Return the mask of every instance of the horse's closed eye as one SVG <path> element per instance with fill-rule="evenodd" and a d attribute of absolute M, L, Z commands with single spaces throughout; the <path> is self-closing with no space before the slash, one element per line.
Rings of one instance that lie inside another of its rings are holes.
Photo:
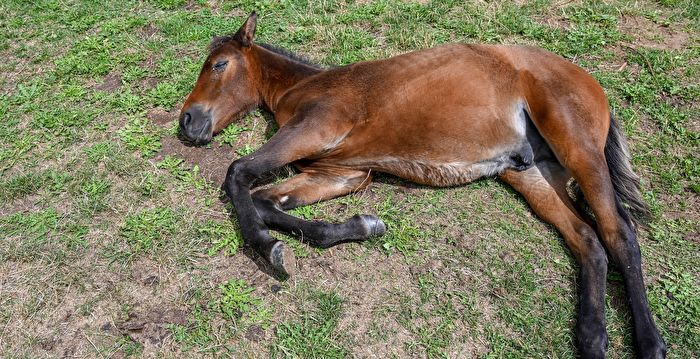
<path fill-rule="evenodd" d="M 228 60 L 221 60 L 223 61 L 219 61 L 214 65 L 213 69 L 218 72 L 220 72 L 224 70 L 228 63 Z"/>

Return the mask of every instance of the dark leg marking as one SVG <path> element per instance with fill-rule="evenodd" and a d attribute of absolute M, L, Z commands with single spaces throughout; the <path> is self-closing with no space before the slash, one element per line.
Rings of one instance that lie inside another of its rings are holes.
<path fill-rule="evenodd" d="M 372 180 L 366 171 L 344 170 L 334 169 L 332 173 L 319 172 L 316 168 L 313 173 L 303 173 L 278 186 L 259 191 L 253 194 L 254 203 L 263 221 L 271 228 L 295 235 L 314 246 L 326 248 L 345 242 L 361 241 L 373 236 L 383 235 L 387 228 L 382 221 L 375 216 L 367 215 L 357 215 L 342 223 L 334 224 L 321 221 L 308 221 L 289 215 L 283 211 L 299 206 L 343 195 L 363 188 Z"/>

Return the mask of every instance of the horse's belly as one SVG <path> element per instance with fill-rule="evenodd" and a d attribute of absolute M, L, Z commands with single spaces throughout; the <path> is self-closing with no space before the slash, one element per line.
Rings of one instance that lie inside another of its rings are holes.
<path fill-rule="evenodd" d="M 387 158 L 379 161 L 373 166 L 374 170 L 387 173 L 421 184 L 440 187 L 462 185 L 483 177 L 489 177 L 497 175 L 510 168 L 518 170 L 524 170 L 532 165 L 532 155 L 526 151 L 515 151 L 502 154 L 493 158 L 471 163 L 463 162 L 445 162 L 401 159 L 397 158 Z"/>

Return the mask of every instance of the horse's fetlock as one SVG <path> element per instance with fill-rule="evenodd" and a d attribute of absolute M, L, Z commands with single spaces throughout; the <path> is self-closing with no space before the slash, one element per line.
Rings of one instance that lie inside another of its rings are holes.
<path fill-rule="evenodd" d="M 643 342 L 638 343 L 638 347 L 637 351 L 640 358 L 661 359 L 665 358 L 667 351 L 667 347 L 661 336 L 656 337 Z"/>
<path fill-rule="evenodd" d="M 590 324 L 584 324 L 579 324 L 577 332 L 580 352 L 582 358 L 605 358 L 605 353 L 608 347 L 608 336 L 604 325 Z"/>

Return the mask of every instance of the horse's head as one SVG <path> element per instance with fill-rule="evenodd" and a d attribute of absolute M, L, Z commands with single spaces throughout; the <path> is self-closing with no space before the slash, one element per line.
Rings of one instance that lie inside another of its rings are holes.
<path fill-rule="evenodd" d="M 220 131 L 236 119 L 240 117 L 259 105 L 260 99 L 254 74 L 254 66 L 250 54 L 256 27 L 256 14 L 253 12 L 237 32 L 232 36 L 215 38 L 211 45 L 210 53 L 201 70 L 195 86 L 182 107 L 179 118 L 181 133 L 184 138 L 197 144 L 205 144 L 210 142 L 213 135 Z"/>

